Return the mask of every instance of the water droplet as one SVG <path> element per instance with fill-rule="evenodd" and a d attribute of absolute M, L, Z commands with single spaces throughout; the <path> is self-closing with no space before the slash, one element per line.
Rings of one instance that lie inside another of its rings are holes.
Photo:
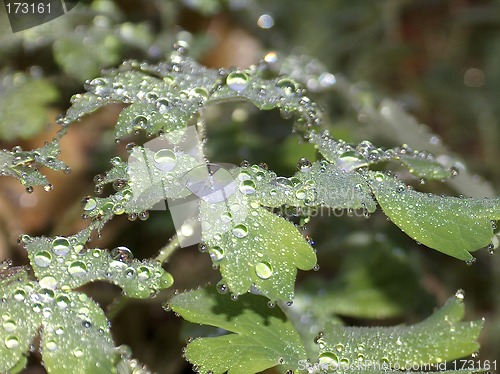
<path fill-rule="evenodd" d="M 226 284 L 224 282 L 220 281 L 219 281 L 216 286 L 217 291 L 221 294 L 224 294 L 228 292 L 228 288 Z"/>
<path fill-rule="evenodd" d="M 34 190 L 35 189 L 31 186 L 27 186 L 29 187 L 26 187 L 25 191 L 27 192 L 25 193 L 31 194 Z"/>
<path fill-rule="evenodd" d="M 270 308 L 274 308 L 276 304 L 276 303 L 272 301 L 268 301 L 267 306 Z"/>
<path fill-rule="evenodd" d="M 265 280 L 270 278 L 273 274 L 273 267 L 267 262 L 260 262 L 255 265 L 255 271 L 258 277 Z"/>
<path fill-rule="evenodd" d="M 221 220 L 226 223 L 231 222 L 233 220 L 233 216 L 231 212 L 227 211 L 221 214 Z"/>
<path fill-rule="evenodd" d="M 356 152 L 352 151 L 347 151 L 340 155 L 336 161 L 336 165 L 341 169 L 345 171 L 351 171 L 361 167 L 368 166 L 367 160 L 361 155 Z"/>
<path fill-rule="evenodd" d="M 210 256 L 213 262 L 221 261 L 224 257 L 224 251 L 221 247 L 217 246 L 214 246 L 209 249 Z"/>
<path fill-rule="evenodd" d="M 342 343 L 338 343 L 336 346 L 336 350 L 339 352 L 342 352 L 344 349 L 345 348 L 343 344 Z"/>
<path fill-rule="evenodd" d="M 174 278 L 173 277 L 170 273 L 166 272 L 165 272 L 161 275 L 160 280 L 160 287 L 161 289 L 165 289 L 170 287 L 172 286 L 174 282 Z"/>
<path fill-rule="evenodd" d="M 52 255 L 47 251 L 40 251 L 35 254 L 34 259 L 34 263 L 38 266 L 44 268 L 49 266 L 52 260 Z"/>
<path fill-rule="evenodd" d="M 156 167 L 161 170 L 165 172 L 169 172 L 176 166 L 177 162 L 177 156 L 172 150 L 168 149 L 161 149 L 154 154 L 154 162 Z"/>
<path fill-rule="evenodd" d="M 11 336 L 6 337 L 4 341 L 5 345 L 8 349 L 16 349 L 20 347 L 20 344 L 18 338 L 15 336 L 11 335 Z"/>
<path fill-rule="evenodd" d="M 127 247 L 121 246 L 120 246 L 111 250 L 110 254 L 113 259 L 122 262 L 129 262 L 133 259 L 133 255 L 131 251 Z"/>
<path fill-rule="evenodd" d="M 248 75 L 244 73 L 239 71 L 236 71 L 229 74 L 226 79 L 226 83 L 229 88 L 237 92 L 241 92 L 242 91 L 247 87 L 249 79 Z"/>
<path fill-rule="evenodd" d="M 49 341 L 47 341 L 47 343 L 45 345 L 47 349 L 48 350 L 52 352 L 56 351 L 58 348 L 58 346 L 56 342 L 51 340 Z"/>
<path fill-rule="evenodd" d="M 71 245 L 68 239 L 64 237 L 57 237 L 52 241 L 52 245 L 53 251 L 56 255 L 60 256 L 64 256 L 69 252 Z"/>
<path fill-rule="evenodd" d="M 138 277 L 141 279 L 145 280 L 150 278 L 152 273 L 151 272 L 150 268 L 146 266 L 140 266 L 137 271 Z"/>
<path fill-rule="evenodd" d="M 16 330 L 17 329 L 17 325 L 15 321 L 10 319 L 5 321 L 4 321 L 2 325 L 3 327 L 6 332 L 12 332 Z"/>
<path fill-rule="evenodd" d="M 23 289 L 17 288 L 19 289 L 16 289 L 13 296 L 16 301 L 21 301 L 25 300 L 26 296 L 27 295 L 25 290 Z"/>
<path fill-rule="evenodd" d="M 55 300 L 57 306 L 61 309 L 66 309 L 70 304 L 70 300 L 68 296 L 64 295 L 58 295 Z"/>
<path fill-rule="evenodd" d="M 297 89 L 296 85 L 294 81 L 288 78 L 284 78 L 284 79 L 279 80 L 276 85 L 278 87 L 283 90 L 286 95 L 290 95 L 294 93 Z"/>
<path fill-rule="evenodd" d="M 83 357 L 84 353 L 82 349 L 78 348 L 75 348 L 73 351 L 73 355 L 78 358 L 79 358 Z"/>
<path fill-rule="evenodd" d="M 76 277 L 85 275 L 87 272 L 87 266 L 81 261 L 73 261 L 68 267 L 68 271 L 71 275 Z"/>
<path fill-rule="evenodd" d="M 40 301 L 44 303 L 51 303 L 55 296 L 54 290 L 47 288 L 42 288 L 38 291 L 38 295 L 40 296 Z"/>
<path fill-rule="evenodd" d="M 305 158 L 302 158 L 298 161 L 297 166 L 298 170 L 302 172 L 310 172 L 312 169 L 312 162 Z"/>
<path fill-rule="evenodd" d="M 235 226 L 234 227 L 232 231 L 233 235 L 238 238 L 243 238 L 247 236 L 248 234 L 248 227 L 243 224 L 239 224 Z"/>
<path fill-rule="evenodd" d="M 45 276 L 47 277 L 43 277 L 39 282 L 39 284 L 42 288 L 46 288 L 54 290 L 56 289 L 58 282 L 53 276 Z"/>
<path fill-rule="evenodd" d="M 304 200 L 306 198 L 307 194 L 306 195 L 306 190 L 302 189 L 298 189 L 300 190 L 297 190 L 295 194 L 296 198 L 300 200 Z"/>
<path fill-rule="evenodd" d="M 85 211 L 90 211 L 94 210 L 97 206 L 97 201 L 93 198 L 89 196 L 88 196 L 83 199 L 82 200 L 82 206 Z"/>
<path fill-rule="evenodd" d="M 332 352 L 322 352 L 318 357 L 320 366 L 330 367 L 334 368 L 338 366 L 339 360 L 336 354 Z"/>
<path fill-rule="evenodd" d="M 455 297 L 456 297 L 458 301 L 462 302 L 463 301 L 465 297 L 465 293 L 464 290 L 460 289 L 455 293 Z"/>
<path fill-rule="evenodd" d="M 239 190 L 244 194 L 251 194 L 255 193 L 256 187 L 255 183 L 250 179 L 246 179 L 248 180 L 243 180 L 239 185 Z"/>

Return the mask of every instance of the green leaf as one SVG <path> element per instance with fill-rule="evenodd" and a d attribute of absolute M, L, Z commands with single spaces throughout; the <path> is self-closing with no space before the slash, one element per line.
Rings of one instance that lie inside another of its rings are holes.
<path fill-rule="evenodd" d="M 54 139 L 52 142 L 48 143 L 42 147 L 31 151 L 23 151 L 20 146 L 14 147 L 12 151 L 0 150 L 0 175 L 11 176 L 17 178 L 21 183 L 29 188 L 38 185 L 44 185 L 49 189 L 53 188 L 49 184 L 47 178 L 37 169 L 40 167 L 47 167 L 53 170 L 62 170 L 66 171 L 70 169 L 61 161 L 57 158 L 60 152 L 58 139 Z"/>
<path fill-rule="evenodd" d="M 397 147 L 392 149 L 378 148 L 368 141 L 364 141 L 355 146 L 346 143 L 342 140 L 334 140 L 327 131 L 320 134 L 313 132 L 309 135 L 309 142 L 315 145 L 326 160 L 334 164 L 340 169 L 349 171 L 374 164 L 390 161 L 400 161 L 402 165 L 408 168 L 408 171 L 416 177 L 430 179 L 443 179 L 451 177 L 454 173 L 450 168 L 442 165 L 428 152 L 412 150 L 406 146 Z"/>
<path fill-rule="evenodd" d="M 255 203 L 249 204 L 237 198 L 240 194 L 235 194 L 228 199 L 227 204 L 217 204 L 201 203 L 201 220 L 204 224 L 202 240 L 209 246 L 209 252 L 215 265 L 220 266 L 220 270 L 223 277 L 222 282 L 226 284 L 232 293 L 240 295 L 255 287 L 272 300 L 293 300 L 294 285 L 297 269 L 306 270 L 312 269 L 316 263 L 316 256 L 312 248 L 305 239 L 291 223 L 282 218 L 278 217 Z M 232 217 L 229 221 L 226 217 Z"/>
<path fill-rule="evenodd" d="M 58 288 L 54 277 L 45 277 L 39 282 L 28 281 L 25 273 L 20 277 L 16 275 L 8 277 L 9 282 L 2 281 L 0 312 L 2 327 L 0 331 L 0 371 L 10 372 L 23 365 L 24 357 L 41 325 L 41 351 L 44 364 L 49 373 L 113 373 L 114 347 L 109 328 L 109 323 L 100 307 L 83 293 L 71 292 L 65 287 Z M 9 268 L 11 272 L 17 268 Z"/>
<path fill-rule="evenodd" d="M 237 301 L 232 301 L 228 295 L 220 295 L 213 287 L 175 295 L 170 301 L 168 306 L 185 319 L 191 322 L 214 326 L 225 330 L 229 333 L 223 336 L 208 338 L 198 338 L 189 343 L 185 352 L 186 359 L 197 367 L 200 372 L 206 372 L 210 371 L 216 374 L 227 372 L 231 374 L 248 374 L 260 372 L 266 369 L 279 365 L 284 369 L 297 369 L 298 363 L 306 360 L 305 350 L 300 338 L 293 326 L 279 308 L 269 309 L 266 299 L 260 296 L 248 294 L 240 296 Z"/>
<path fill-rule="evenodd" d="M 383 372 L 379 367 L 369 365 L 384 365 L 388 369 L 395 369 L 428 364 L 437 364 L 467 356 L 478 350 L 479 346 L 477 339 L 483 325 L 482 321 L 460 322 L 464 314 L 463 295 L 459 291 L 456 297 L 452 298 L 439 310 L 425 320 L 412 326 L 378 327 L 347 327 L 336 325 L 328 325 L 318 343 L 320 348 L 319 363 L 325 365 L 331 369 L 340 365 L 350 365 L 354 366 L 366 364 L 373 372 Z"/>
<path fill-rule="evenodd" d="M 27 281 L 27 270 L 24 268 L 10 268 L 0 272 L 2 278 L 0 281 L 0 321 L 2 325 L 0 329 L 0 372 L 4 373 L 25 360 L 23 355 L 27 352 L 40 326 L 42 319 L 40 311 L 36 312 L 30 303 L 25 301 L 31 291 L 35 287 L 33 283 Z"/>
<path fill-rule="evenodd" d="M 58 97 L 58 91 L 47 79 L 35 79 L 23 73 L 15 73 L 10 75 L 4 76 L 0 75 L 0 114 L 0 139 L 11 141 L 15 139 L 29 139 L 40 133 L 49 122 L 48 104 L 53 103 Z M 29 106 L 29 110 L 25 109 Z"/>
<path fill-rule="evenodd" d="M 473 257 L 469 252 L 473 252 L 490 244 L 494 235 L 491 220 L 500 220 L 500 199 L 482 199 L 447 197 L 426 194 L 412 190 L 402 183 L 381 173 L 370 173 L 370 184 L 376 199 L 387 216 L 402 230 L 415 240 L 429 247 L 462 260 L 470 261 Z"/>
<path fill-rule="evenodd" d="M 104 26 L 95 26 L 83 31 L 82 25 L 74 32 L 60 35 L 55 41 L 53 45 L 53 49 L 54 57 L 56 61 L 68 75 L 82 81 L 91 77 L 95 77 L 102 68 L 116 64 L 119 60 L 120 39 L 113 34 L 113 30 L 107 25 Z"/>
<path fill-rule="evenodd" d="M 291 209 L 296 208 L 304 215 L 311 215 L 314 209 L 324 207 L 335 209 L 353 209 L 364 208 L 369 212 L 376 211 L 376 205 L 371 195 L 370 190 L 365 180 L 359 173 L 352 171 L 344 171 L 335 166 L 324 161 L 312 163 L 305 159 L 300 159 L 301 170 L 292 177 L 288 178 L 282 177 L 277 177 L 275 173 L 263 169 L 256 165 L 241 169 L 238 176 L 240 189 L 245 189 L 245 185 L 253 182 L 256 192 L 248 195 L 249 199 L 267 207 L 279 207 L 284 206 Z"/>
<path fill-rule="evenodd" d="M 56 295 L 50 310 L 44 309 L 48 317 L 44 317 L 41 344 L 41 351 L 44 365 L 50 374 L 79 373 L 83 374 L 92 373 L 100 373 L 105 374 L 114 372 L 114 362 L 115 347 L 109 329 L 109 323 L 100 307 L 83 293 L 70 292 L 66 293 L 62 292 Z"/>
<path fill-rule="evenodd" d="M 110 252 L 97 248 L 87 248 L 87 242 L 92 230 L 86 229 L 77 234 L 69 237 L 62 237 L 50 238 L 40 237 L 30 238 L 23 235 L 23 242 L 27 251 L 35 275 L 41 282 L 50 280 L 57 289 L 74 289 L 92 281 L 103 280 L 113 283 L 121 287 L 125 295 L 135 298 L 145 298 L 152 297 L 160 290 L 170 287 L 173 282 L 172 276 L 162 269 L 161 265 L 158 261 L 133 259 L 130 250 L 124 247 L 117 247 Z"/>

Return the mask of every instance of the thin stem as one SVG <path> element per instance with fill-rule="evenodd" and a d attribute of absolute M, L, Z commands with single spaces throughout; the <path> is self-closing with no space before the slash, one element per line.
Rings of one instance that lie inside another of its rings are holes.
<path fill-rule="evenodd" d="M 110 321 L 114 319 L 119 313 L 128 303 L 130 300 L 130 298 L 126 296 L 122 295 L 113 300 L 113 302 L 108 306 L 108 310 L 106 314 L 108 319 Z"/>
<path fill-rule="evenodd" d="M 180 243 L 178 239 L 177 235 L 174 235 L 169 242 L 169 243 L 162 248 L 159 253 L 155 259 L 160 262 L 163 263 L 167 261 L 172 254 L 176 250 L 180 247 Z"/>

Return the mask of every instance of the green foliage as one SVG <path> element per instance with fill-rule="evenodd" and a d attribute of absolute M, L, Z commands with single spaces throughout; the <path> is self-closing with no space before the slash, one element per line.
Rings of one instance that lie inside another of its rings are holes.
<path fill-rule="evenodd" d="M 280 308 L 270 309 L 267 300 L 263 297 L 249 294 L 240 296 L 237 301 L 232 301 L 228 295 L 221 295 L 213 287 L 179 294 L 170 300 L 168 306 L 188 321 L 218 327 L 226 330 L 228 334 L 210 338 L 198 338 L 189 343 L 185 353 L 187 360 L 197 367 L 200 372 L 206 372 L 210 371 L 215 374 L 230 373 L 255 373 L 279 365 L 285 368 L 296 369 L 299 361 L 306 359 L 306 353 L 299 336 Z"/>
<path fill-rule="evenodd" d="M 468 261 L 473 259 L 471 252 L 490 245 L 493 249 L 492 241 L 494 237 L 492 223 L 500 218 L 500 201 L 496 199 L 483 199 L 444 197 L 429 195 L 411 190 L 403 184 L 380 173 L 375 173 L 370 183 L 380 206 L 391 220 L 410 236 L 421 243 L 454 257 Z"/>
<path fill-rule="evenodd" d="M 438 364 L 465 356 L 478 349 L 479 345 L 476 341 L 482 327 L 482 321 L 466 322 L 460 322 L 464 315 L 463 294 L 458 290 L 456 297 L 452 298 L 440 309 L 427 319 L 412 326 L 378 327 L 373 328 L 361 327 L 347 327 L 336 325 L 327 326 L 324 332 L 318 340 L 320 350 L 319 357 L 319 362 L 331 367 L 336 366 L 349 365 L 357 362 L 361 364 L 365 361 L 378 364 L 382 367 L 378 372 L 385 372 L 386 370 L 412 367 L 421 367 L 425 364 Z"/>
<path fill-rule="evenodd" d="M 35 79 L 21 73 L 0 76 L 0 111 L 2 115 L 0 119 L 0 139 L 10 141 L 16 139 L 25 139 L 30 138 L 42 131 L 49 120 L 47 109 L 47 105 L 54 102 L 58 97 L 57 89 L 46 79 Z M 24 110 L 29 106 L 30 110 Z"/>
<path fill-rule="evenodd" d="M 375 212 L 378 204 L 390 220 L 414 240 L 452 257 L 472 263 L 472 252 L 499 242 L 493 231 L 500 216 L 499 200 L 441 196 L 415 191 L 408 185 L 413 179 L 447 181 L 460 192 L 491 196 L 490 189 L 476 183 L 456 157 L 451 156 L 438 140 L 391 100 L 377 100 L 373 93 L 333 75 L 318 61 L 293 56 L 277 64 L 271 58 L 249 68 L 209 69 L 187 56 L 188 43 L 179 41 L 163 62 L 153 63 L 129 60 L 95 78 L 101 68 L 115 65 L 132 51 L 148 55 L 152 43 L 166 44 L 161 34 L 156 41 L 148 24 L 127 22 L 111 2 L 94 1 L 91 7 L 84 6 L 56 28 L 46 25 L 39 29 L 43 46 L 50 46 L 53 58 L 67 76 L 85 83 L 86 92 L 72 96 L 70 109 L 57 121 L 62 127 L 55 140 L 30 152 L 19 148 L 0 151 L 0 174 L 17 177 L 30 193 L 35 184 L 53 188 L 39 169 L 70 170 L 59 158 L 59 141 L 72 125 L 111 103 L 122 105 L 113 133 L 117 143 L 136 137 L 127 146 L 128 160 L 113 156 L 110 170 L 94 179 L 98 192 L 115 190 L 103 197 L 87 196 L 82 200 L 83 216 L 91 221 L 88 227 L 71 236 L 21 237 L 35 278 L 31 279 L 25 268 L 0 267 L 0 317 L 0 372 L 18 372 L 24 368 L 28 351 L 38 332 L 41 337 L 40 350 L 44 365 L 49 373 L 123 373 L 148 372 L 123 349 L 115 349 L 108 320 L 100 306 L 77 288 L 101 280 L 119 286 L 125 298 L 149 299 L 173 285 L 173 277 L 161 267 L 176 247 L 175 237 L 154 259 L 137 260 L 125 246 L 109 250 L 89 247 L 90 237 L 115 216 L 126 214 L 130 220 L 149 218 L 147 212 L 166 200 L 181 200 L 192 193 L 186 182 L 194 168 L 209 162 L 204 152 L 207 113 L 221 104 L 246 102 L 257 111 L 275 111 L 292 123 L 290 128 L 305 145 L 302 151 L 291 136 L 285 140 L 284 164 L 297 163 L 297 171 L 281 176 L 264 164 L 252 165 L 246 162 L 229 170 L 236 190 L 221 204 L 212 204 L 202 199 L 197 203 L 202 242 L 198 248 L 207 253 L 221 278 L 217 286 L 176 294 L 167 305 L 187 321 L 218 328 L 218 336 L 193 339 L 186 348 L 185 357 L 200 372 L 254 373 L 274 367 L 295 372 L 375 373 L 397 372 L 397 366 L 437 364 L 468 356 L 477 350 L 482 321 L 461 322 L 464 312 L 461 292 L 427 320 L 413 326 L 375 327 L 345 327 L 339 316 L 372 319 L 401 317 L 414 306 L 415 298 L 421 291 L 412 258 L 371 241 L 363 250 L 347 254 L 333 280 L 318 280 L 305 284 L 295 296 L 297 270 L 319 269 L 312 239 L 301 232 L 323 210 L 359 212 L 367 219 Z M 56 101 L 58 92 L 49 79 L 36 79 L 17 73 L 3 77 L 0 92 L 0 137 L 6 140 L 33 137 L 47 121 L 47 105 Z M 322 110 L 308 95 L 335 91 L 346 97 L 361 117 L 402 146 L 392 148 L 378 147 L 366 140 L 354 145 L 337 138 L 324 128 Z M 30 30 L 21 35 L 0 39 L 13 55 L 16 48 L 42 47 Z M 202 139 L 198 157 L 181 149 L 191 125 L 195 125 Z M 231 4 L 222 1 L 192 2 L 188 5 L 208 16 Z M 341 365 L 370 362 L 387 365 L 387 370 L 346 368 Z M 395 178 L 386 171 L 396 164 L 406 169 Z M 322 330 L 314 347 L 310 336 Z M 22 110 L 29 101 L 30 111 Z"/>

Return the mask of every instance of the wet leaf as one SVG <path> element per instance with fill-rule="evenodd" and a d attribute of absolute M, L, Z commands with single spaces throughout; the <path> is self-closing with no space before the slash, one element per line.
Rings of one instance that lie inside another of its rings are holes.
<path fill-rule="evenodd" d="M 293 299 L 295 278 L 298 269 L 309 270 L 313 268 L 316 263 L 316 256 L 312 248 L 305 239 L 291 223 L 271 213 L 257 204 L 247 205 L 239 202 L 233 195 L 225 204 L 201 203 L 201 219 L 205 224 L 202 239 L 209 247 L 209 252 L 215 265 L 220 266 L 220 270 L 223 277 L 221 282 L 225 283 L 231 292 L 237 295 L 243 294 L 255 287 L 273 301 Z M 229 220 L 226 219 L 228 212 L 233 217 Z"/>
<path fill-rule="evenodd" d="M 185 354 L 188 361 L 197 366 L 200 372 L 206 372 L 210 371 L 216 374 L 221 374 L 227 371 L 230 374 L 249 374 L 259 372 L 278 365 L 286 369 L 297 369 L 299 361 L 306 359 L 305 350 L 299 336 L 280 308 L 270 309 L 267 304 L 268 300 L 260 296 L 248 294 L 240 296 L 237 302 L 232 301 L 228 295 L 220 295 L 213 287 L 199 290 L 191 291 L 175 296 L 169 301 L 169 307 L 185 319 L 191 322 L 213 326 L 226 330 L 229 334 L 211 338 L 198 338 L 188 344 Z"/>
<path fill-rule="evenodd" d="M 371 186 L 377 200 L 386 215 L 399 227 L 412 238 L 425 245 L 456 258 L 467 261 L 474 257 L 469 253 L 490 245 L 493 236 L 493 230 L 491 220 L 500 220 L 500 199 L 483 199 L 448 197 L 444 197 L 417 192 L 410 189 L 402 183 L 381 173 L 371 173 Z"/>
<path fill-rule="evenodd" d="M 477 339 L 483 325 L 482 321 L 460 322 L 464 314 L 463 295 L 457 292 L 457 297 L 452 298 L 440 309 L 425 320 L 412 326 L 378 327 L 347 327 L 336 325 L 328 325 L 318 343 L 320 348 L 319 363 L 327 365 L 331 369 L 344 365 L 362 366 L 364 362 L 373 372 L 383 372 L 384 366 L 387 370 L 422 366 L 426 364 L 437 364 L 467 356 L 478 350 L 479 346 Z"/>
<path fill-rule="evenodd" d="M 127 247 L 117 247 L 110 251 L 97 248 L 87 248 L 87 241 L 91 231 L 87 229 L 73 236 L 52 238 L 38 237 L 25 239 L 25 246 L 36 277 L 41 281 L 48 281 L 55 283 L 54 287 L 68 289 L 74 289 L 92 281 L 103 280 L 115 284 L 121 287 L 125 295 L 135 298 L 147 298 L 156 294 L 159 290 L 170 287 L 173 282 L 172 276 L 161 268 L 159 261 L 133 259 L 132 253 Z"/>
<path fill-rule="evenodd" d="M 0 139 L 11 141 L 15 139 L 28 139 L 33 137 L 42 131 L 49 122 L 49 118 L 48 105 L 54 102 L 58 97 L 58 91 L 47 79 L 36 79 L 22 73 L 15 73 L 10 75 L 4 76 L 0 75 L 0 113 L 2 114 L 0 118 Z M 29 110 L 25 109 L 29 106 Z"/>

